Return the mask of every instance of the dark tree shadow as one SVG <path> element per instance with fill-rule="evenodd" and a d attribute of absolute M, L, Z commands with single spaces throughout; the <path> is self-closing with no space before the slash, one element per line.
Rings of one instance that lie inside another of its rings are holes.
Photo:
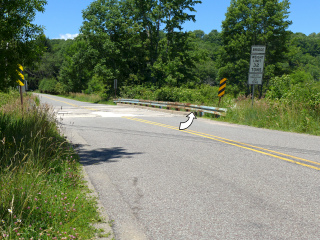
<path fill-rule="evenodd" d="M 77 145 L 78 155 L 79 153 L 80 159 L 80 163 L 85 166 L 92 165 L 94 165 L 109 162 L 116 162 L 120 159 L 128 158 L 132 158 L 132 156 L 140 154 L 144 154 L 141 152 L 131 152 L 133 153 L 127 152 L 128 151 L 124 148 L 120 147 L 107 148 L 91 149 L 93 150 L 81 148 L 81 145 Z"/>

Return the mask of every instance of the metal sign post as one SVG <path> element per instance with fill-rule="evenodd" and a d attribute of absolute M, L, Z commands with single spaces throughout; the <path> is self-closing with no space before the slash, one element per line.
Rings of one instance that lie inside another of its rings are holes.
<path fill-rule="evenodd" d="M 248 79 L 248 83 L 249 85 L 253 85 L 252 88 L 252 105 L 253 107 L 254 99 L 254 93 L 255 85 L 262 85 L 262 83 L 264 64 L 265 56 L 266 46 L 265 46 L 256 45 L 251 47 L 250 65 Z"/>

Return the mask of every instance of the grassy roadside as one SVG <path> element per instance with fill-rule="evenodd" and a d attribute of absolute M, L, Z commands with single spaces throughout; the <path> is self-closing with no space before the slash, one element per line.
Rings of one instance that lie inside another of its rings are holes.
<path fill-rule="evenodd" d="M 235 100 L 235 104 L 231 107 L 229 107 L 225 117 L 217 118 L 206 115 L 206 117 L 211 119 L 214 118 L 215 120 L 263 128 L 284 131 L 291 132 L 302 133 L 320 136 L 320 106 L 315 108 L 309 108 L 305 105 L 297 102 L 293 102 L 289 103 L 284 101 L 265 99 L 255 99 L 253 107 L 251 98 L 241 97 Z"/>
<path fill-rule="evenodd" d="M 101 221 L 96 206 L 96 199 L 88 197 L 89 191 L 81 176 L 81 167 L 78 156 L 72 147 L 59 133 L 53 112 L 46 106 L 37 106 L 37 100 L 31 96 L 25 97 L 24 111 L 22 113 L 17 92 L 8 94 L 0 93 L 0 215 L 0 239 L 91 239 L 99 232 L 91 224 Z"/>
<path fill-rule="evenodd" d="M 265 98 L 261 99 L 255 98 L 254 106 L 251 105 L 251 99 L 241 96 L 237 98 L 232 98 L 230 94 L 224 97 L 220 106 L 228 109 L 226 116 L 218 118 L 206 113 L 204 117 L 221 121 L 269 129 L 292 132 L 303 133 L 320 136 L 320 113 L 319 94 L 317 89 L 304 93 L 300 91 L 301 87 L 289 91 L 280 98 Z M 217 106 L 218 102 L 217 91 L 217 87 L 203 86 L 197 89 L 177 88 L 164 87 L 160 89 L 145 88 L 142 86 L 137 86 L 133 88 L 124 88 L 121 93 L 124 98 L 146 99 L 159 101 L 182 102 L 212 106 Z M 91 94 L 91 95 L 80 93 L 73 93 L 66 97 L 73 99 L 89 102 L 97 102 L 109 104 L 115 104 L 111 101 L 107 102 L 103 101 L 99 95 Z M 272 96 L 276 91 L 274 90 L 268 94 Z"/>
<path fill-rule="evenodd" d="M 223 97 L 220 107 L 227 108 L 227 112 L 226 117 L 217 117 L 206 113 L 204 117 L 221 121 L 263 128 L 316 135 L 320 135 L 320 85 L 318 82 L 310 84 L 309 88 L 289 83 L 285 86 L 278 86 L 269 92 L 267 97 L 261 99 L 255 98 L 254 106 L 252 107 L 252 103 L 251 98 L 247 98 L 242 96 L 235 98 L 230 93 Z M 200 87 L 193 89 L 188 89 L 183 87 L 179 88 L 173 88 L 165 87 L 158 89 L 145 88 L 142 86 L 138 86 L 131 88 L 126 88 L 122 91 L 122 95 L 126 98 L 132 98 L 147 99 L 159 101 L 184 102 L 218 107 L 217 87 L 201 85 Z M 282 81 L 291 81 L 288 76 L 284 76 L 276 80 L 277 84 Z"/>
<path fill-rule="evenodd" d="M 106 101 L 108 100 L 104 100 L 101 96 L 97 94 L 93 94 L 77 93 L 71 93 L 63 95 L 58 95 L 58 96 L 67 98 L 76 100 L 85 102 L 96 103 L 112 105 L 116 105 L 112 100 Z"/>

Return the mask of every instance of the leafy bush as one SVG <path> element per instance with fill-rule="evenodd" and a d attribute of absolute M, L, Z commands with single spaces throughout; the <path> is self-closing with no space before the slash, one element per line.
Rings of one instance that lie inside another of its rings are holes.
<path fill-rule="evenodd" d="M 105 87 L 103 82 L 103 78 L 100 76 L 94 75 L 90 81 L 88 83 L 88 87 L 85 91 L 86 94 L 96 93 L 100 93 L 103 92 Z"/>
<path fill-rule="evenodd" d="M 59 82 L 57 82 L 57 83 L 54 90 L 56 92 L 54 93 L 60 94 L 64 94 L 65 93 L 65 89 L 66 89 L 63 83 Z"/>
<path fill-rule="evenodd" d="M 39 85 L 39 88 L 40 92 L 44 93 L 48 93 L 55 94 L 57 93 L 57 89 L 56 86 L 58 82 L 57 81 L 55 78 L 46 78 L 42 79 Z"/>
<path fill-rule="evenodd" d="M 268 91 L 267 92 L 266 97 L 272 99 L 279 99 L 285 96 L 290 89 L 291 83 L 291 79 L 289 75 L 284 75 L 280 77 L 275 77 L 270 79 L 270 86 Z"/>
<path fill-rule="evenodd" d="M 291 105 L 299 103 L 301 105 L 305 108 L 311 111 L 315 111 L 320 112 L 320 82 L 314 81 L 309 73 L 298 71 L 290 75 L 284 75 L 280 77 L 271 78 L 270 83 L 271 85 L 269 90 L 266 95 L 267 98 L 273 100 L 279 100 L 284 103 Z"/>
<path fill-rule="evenodd" d="M 185 86 L 179 87 L 170 87 L 168 86 L 156 89 L 155 87 L 146 87 L 139 85 L 132 87 L 121 87 L 121 97 L 124 98 L 142 99 L 160 101 L 180 102 L 197 104 L 202 105 L 210 105 L 217 106 L 219 101 L 218 94 L 218 87 L 213 87 L 207 84 L 203 84 L 192 88 L 186 88 Z M 227 94 L 226 94 L 223 105 L 227 106 L 232 101 L 231 94 Z M 228 86 L 227 88 L 227 93 L 228 93 Z"/>

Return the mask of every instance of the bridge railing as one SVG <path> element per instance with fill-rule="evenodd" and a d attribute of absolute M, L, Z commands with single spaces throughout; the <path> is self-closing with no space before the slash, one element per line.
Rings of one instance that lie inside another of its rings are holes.
<path fill-rule="evenodd" d="M 223 108 L 213 107 L 210 106 L 196 105 L 188 103 L 171 102 L 157 101 L 146 100 L 132 99 L 114 99 L 113 101 L 116 103 L 130 104 L 143 106 L 158 107 L 162 109 L 173 109 L 177 111 L 181 111 L 182 110 L 192 112 L 197 112 L 197 114 L 201 116 L 205 113 L 216 114 L 214 115 L 224 116 L 226 115 L 227 109 Z"/>

